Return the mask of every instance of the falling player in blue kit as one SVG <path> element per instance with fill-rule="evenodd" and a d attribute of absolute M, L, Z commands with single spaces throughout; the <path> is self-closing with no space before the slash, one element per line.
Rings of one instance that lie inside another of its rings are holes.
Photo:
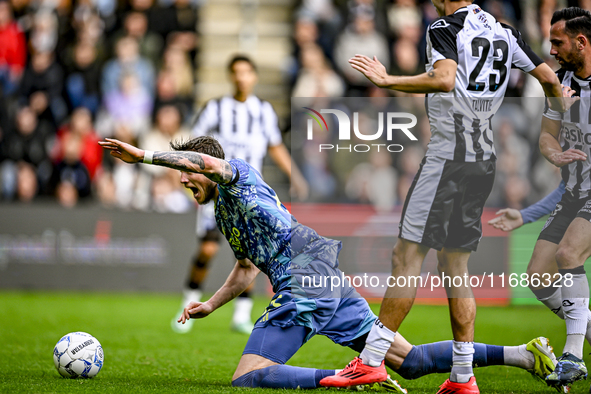
<path fill-rule="evenodd" d="M 238 261 L 222 287 L 207 302 L 190 302 L 178 322 L 205 317 L 241 293 L 261 271 L 269 278 L 275 294 L 262 316 L 257 320 L 232 379 L 232 385 L 240 387 L 295 388 L 317 388 L 322 378 L 333 375 L 338 371 L 284 365 L 306 341 L 317 334 L 326 336 L 336 343 L 360 352 L 372 325 L 378 321 L 366 302 L 350 284 L 333 289 L 303 286 L 303 276 L 322 277 L 342 276 L 337 261 L 342 242 L 320 236 L 314 230 L 299 223 L 281 203 L 276 194 L 263 180 L 257 171 L 242 159 L 224 160 L 224 150 L 214 138 L 205 135 L 186 142 L 171 143 L 172 152 L 145 151 L 111 138 L 99 143 L 111 151 L 111 155 L 128 163 L 145 163 L 173 168 L 181 172 L 181 183 L 190 190 L 199 204 L 215 203 L 215 216 L 217 225 L 228 241 Z M 386 355 L 386 364 L 404 378 L 413 379 L 432 373 L 449 371 L 452 364 L 452 342 L 448 341 L 412 347 L 399 333 Z M 555 358 L 546 338 L 539 337 L 524 345 L 507 347 L 481 344 L 475 344 L 474 364 L 478 366 L 507 365 L 523 368 L 542 379 L 554 370 Z M 373 388 L 397 392 L 407 392 L 388 376 L 384 376 L 381 383 Z"/>

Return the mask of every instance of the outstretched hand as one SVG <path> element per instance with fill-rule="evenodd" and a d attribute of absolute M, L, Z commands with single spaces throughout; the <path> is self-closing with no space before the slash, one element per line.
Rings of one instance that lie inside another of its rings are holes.
<path fill-rule="evenodd" d="M 190 302 L 184 309 L 182 314 L 177 321 L 178 322 L 184 324 L 188 320 L 192 318 L 194 319 L 206 317 L 214 311 L 210 304 L 206 302 Z"/>
<path fill-rule="evenodd" d="M 509 208 L 505 208 L 500 210 L 495 215 L 500 215 L 488 221 L 488 224 L 493 226 L 495 228 L 507 232 L 523 226 L 523 219 L 520 211 L 516 209 Z"/>
<path fill-rule="evenodd" d="M 117 140 L 118 139 L 105 138 L 105 141 L 99 141 L 99 145 L 106 149 L 110 150 L 110 155 L 123 161 L 129 163 L 134 163 L 141 162 L 144 157 L 144 151 L 127 143 Z"/>
<path fill-rule="evenodd" d="M 563 152 L 552 153 L 549 157 L 550 162 L 557 167 L 561 167 L 565 165 L 569 164 L 575 161 L 586 161 L 587 157 L 586 153 L 578 149 L 571 148 Z"/>
<path fill-rule="evenodd" d="M 387 80 L 388 74 L 386 69 L 384 65 L 378 60 L 375 55 L 372 59 L 364 55 L 358 54 L 348 60 L 352 68 L 359 71 L 373 83 L 379 87 L 383 87 L 387 86 Z"/>

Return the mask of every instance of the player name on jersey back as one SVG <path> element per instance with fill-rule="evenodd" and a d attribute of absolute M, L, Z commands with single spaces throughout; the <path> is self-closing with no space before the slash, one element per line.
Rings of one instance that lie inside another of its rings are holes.
<path fill-rule="evenodd" d="M 493 100 L 491 99 L 472 99 L 472 109 L 476 112 L 491 112 L 493 107 Z"/>

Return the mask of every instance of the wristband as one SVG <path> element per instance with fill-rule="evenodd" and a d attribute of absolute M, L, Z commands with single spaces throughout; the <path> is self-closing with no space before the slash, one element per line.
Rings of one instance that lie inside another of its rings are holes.
<path fill-rule="evenodd" d="M 152 164 L 153 159 L 154 151 L 150 151 L 146 150 L 144 153 L 143 163 L 148 164 Z"/>

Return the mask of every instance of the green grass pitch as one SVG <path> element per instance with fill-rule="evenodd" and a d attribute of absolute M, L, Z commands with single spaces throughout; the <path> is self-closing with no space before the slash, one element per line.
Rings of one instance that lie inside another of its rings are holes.
<path fill-rule="evenodd" d="M 259 389 L 236 389 L 231 387 L 231 377 L 248 337 L 229 331 L 231 306 L 227 305 L 206 319 L 198 321 L 190 333 L 182 335 L 172 333 L 169 323 L 180 301 L 177 295 L 29 292 L 0 292 L 0 393 L 141 393 L 145 392 L 156 393 L 268 393 L 274 391 Z M 499 345 L 518 345 L 540 335 L 548 336 L 559 354 L 565 338 L 564 323 L 540 306 L 518 306 L 505 308 L 479 307 L 476 325 L 476 341 Z M 71 331 L 86 331 L 97 337 L 105 350 L 104 368 L 95 379 L 88 380 L 71 380 L 60 377 L 53 365 L 52 352 L 54 345 L 61 336 Z M 447 307 L 416 305 L 399 331 L 413 344 L 450 339 L 451 333 Z M 549 393 L 556 392 L 536 381 L 526 372 L 515 368 L 496 366 L 475 370 L 481 393 Z M 315 337 L 295 355 L 289 364 L 317 368 L 341 368 L 355 356 L 353 351 L 339 346 L 322 337 Z M 447 374 L 433 375 L 408 382 L 393 374 L 411 393 L 435 393 L 439 385 L 447 378 Z M 571 393 L 588 393 L 589 382 L 576 382 Z M 255 302 L 255 312 L 261 312 L 268 301 L 260 296 Z"/>

